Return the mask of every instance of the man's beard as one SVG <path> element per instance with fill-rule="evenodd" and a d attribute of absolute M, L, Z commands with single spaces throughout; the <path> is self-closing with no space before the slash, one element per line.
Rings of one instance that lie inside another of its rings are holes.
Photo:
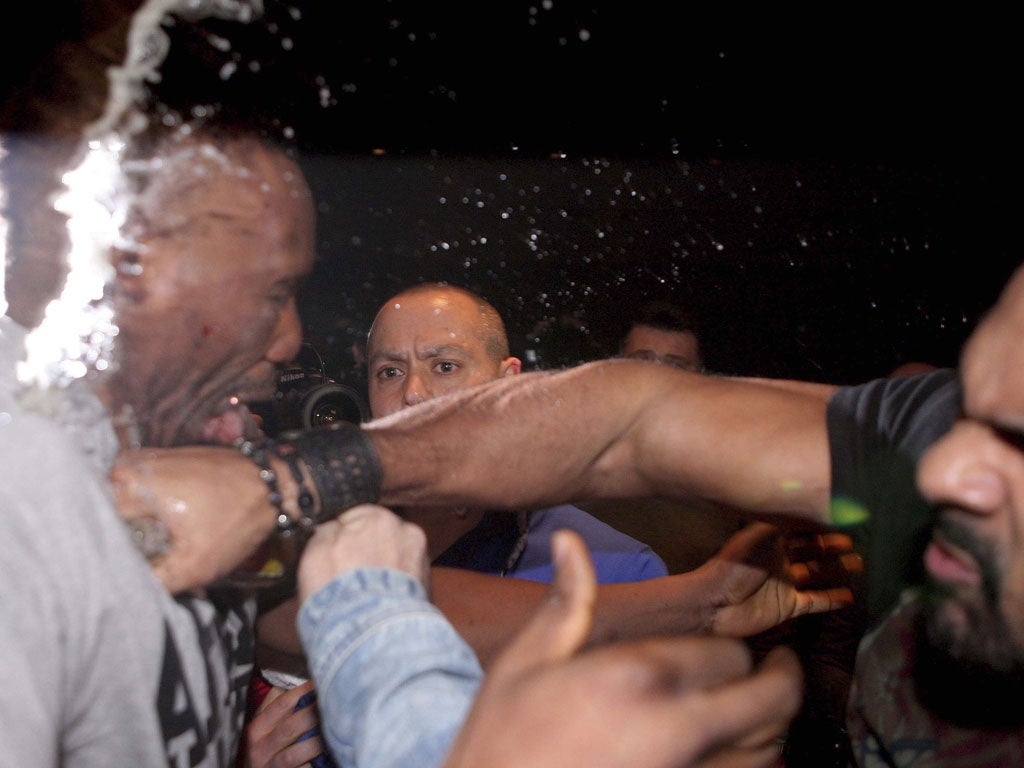
<path fill-rule="evenodd" d="M 999 608 L 1000 579 L 990 547 L 966 528 L 946 519 L 939 525 L 944 537 L 970 554 L 978 564 L 981 572 L 982 587 L 974 600 L 967 600 L 942 584 L 930 582 L 922 592 L 919 610 L 915 618 L 914 679 L 920 701 L 936 715 L 956 726 L 979 729 L 1014 729 L 1024 726 L 1024 657 Z M 951 600 L 963 611 L 962 620 L 953 620 L 948 614 Z"/>

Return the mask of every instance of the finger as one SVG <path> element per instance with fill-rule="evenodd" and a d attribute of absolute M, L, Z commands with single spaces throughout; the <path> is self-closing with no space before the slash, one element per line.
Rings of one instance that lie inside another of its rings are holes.
<path fill-rule="evenodd" d="M 292 715 L 299 700 L 304 695 L 313 689 L 314 681 L 307 681 L 302 684 L 290 689 L 273 686 L 268 692 L 257 709 L 253 718 L 250 722 L 250 732 L 255 738 L 259 738 L 277 727 L 285 720 Z M 304 732 L 300 730 L 293 734 L 293 739 Z M 316 723 L 314 718 L 309 728 Z"/>
<path fill-rule="evenodd" d="M 781 716 L 770 719 L 761 727 L 750 728 L 747 733 L 734 742 L 735 747 L 741 749 L 759 749 L 769 744 L 779 751 L 787 733 L 791 718 L 800 708 L 799 696 L 791 716 L 786 716 L 785 711 L 780 712 Z M 772 649 L 766 656 L 756 674 L 785 676 L 789 674 L 791 662 L 796 661 L 795 673 L 800 676 L 802 692 L 802 668 L 794 652 L 788 647 L 780 646 Z"/>
<path fill-rule="evenodd" d="M 325 747 L 321 738 L 315 734 L 300 741 L 295 741 L 275 755 L 270 768 L 302 768 L 309 765 L 313 759 L 325 752 Z"/>
<path fill-rule="evenodd" d="M 770 570 L 782 557 L 780 546 L 780 531 L 776 526 L 763 522 L 755 522 L 747 525 L 735 534 L 724 544 L 715 557 L 734 562 L 742 562 Z"/>
<path fill-rule="evenodd" d="M 653 639 L 642 642 L 642 661 L 645 672 L 641 674 L 628 663 L 629 658 L 636 658 L 636 645 L 609 646 L 598 650 L 594 654 L 605 654 L 610 661 L 620 658 L 628 662 L 620 665 L 633 680 L 632 685 L 644 684 L 649 691 L 659 691 L 671 695 L 693 689 L 713 688 L 749 674 L 752 668 L 752 657 L 745 643 L 729 638 L 691 635 L 677 638 Z"/>
<path fill-rule="evenodd" d="M 642 749 L 650 765 L 703 765 L 702 758 L 743 744 L 743 749 L 759 751 L 761 742 L 781 736 L 799 707 L 803 681 L 799 663 L 792 652 L 781 662 L 773 660 L 751 673 L 751 653 L 744 643 L 726 638 L 690 637 L 645 641 L 641 658 L 636 656 L 637 645 L 603 648 L 578 658 L 592 661 L 595 668 L 586 670 L 590 676 L 610 682 L 609 689 L 624 692 L 636 713 L 634 725 L 617 736 L 615 752 L 625 756 Z"/>
<path fill-rule="evenodd" d="M 811 560 L 793 561 L 786 564 L 785 571 L 787 577 L 795 584 L 801 586 L 815 585 L 822 586 L 827 583 L 844 583 L 848 576 L 862 573 L 864 569 L 863 558 L 858 552 L 849 552 L 822 560 Z"/>
<path fill-rule="evenodd" d="M 829 589 L 813 590 L 805 590 L 796 592 L 793 617 L 827 612 L 835 610 L 851 605 L 854 601 L 854 596 L 851 589 L 844 587 L 837 587 Z"/>
<path fill-rule="evenodd" d="M 837 562 L 845 554 L 853 551 L 853 541 L 849 535 L 837 532 L 828 532 L 816 534 L 796 533 L 791 533 L 785 537 L 785 551 L 788 560 L 792 562 L 805 562 L 810 563 L 819 561 L 830 562 Z"/>
<path fill-rule="evenodd" d="M 847 534 L 836 532 L 823 533 L 819 537 L 819 541 L 822 551 L 829 553 L 837 553 L 850 552 L 853 548 L 853 542 L 851 537 Z"/>
<path fill-rule="evenodd" d="M 847 573 L 858 574 L 864 572 L 864 563 L 862 555 L 856 552 L 850 552 L 840 556 L 839 560 L 843 568 Z"/>
<path fill-rule="evenodd" d="M 596 592 L 596 582 L 593 567 L 585 544 L 580 536 L 573 531 L 559 530 L 553 535 L 551 544 L 556 576 L 547 596 L 528 623 L 517 635 L 495 663 L 492 675 L 518 675 L 532 668 L 571 656 L 586 640 L 591 630 Z"/>
<path fill-rule="evenodd" d="M 705 735 L 708 746 L 706 753 L 712 753 L 724 747 L 733 747 L 759 749 L 764 746 L 776 748 L 775 743 L 785 732 L 800 706 L 803 682 L 802 670 L 795 654 L 789 648 L 777 647 L 772 649 L 752 675 L 708 691 L 699 711 L 691 712 L 691 724 L 697 732 Z"/>

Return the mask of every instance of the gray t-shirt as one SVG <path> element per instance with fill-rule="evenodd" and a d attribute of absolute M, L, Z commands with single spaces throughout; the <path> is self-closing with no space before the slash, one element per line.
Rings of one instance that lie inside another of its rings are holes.
<path fill-rule="evenodd" d="M 232 764 L 240 731 L 251 664 L 253 603 L 239 595 L 227 594 L 220 599 L 174 598 L 163 589 L 130 541 L 112 503 L 106 476 L 116 448 L 112 428 L 97 400 L 81 386 L 49 394 L 46 401 L 56 405 L 47 416 L 20 401 L 13 367 L 22 355 L 23 330 L 5 317 L 0 320 L 0 500 L 3 512 L 0 540 L 0 767 L 63 766 L 67 768 L 105 768 L 157 766 L 226 766 Z"/>

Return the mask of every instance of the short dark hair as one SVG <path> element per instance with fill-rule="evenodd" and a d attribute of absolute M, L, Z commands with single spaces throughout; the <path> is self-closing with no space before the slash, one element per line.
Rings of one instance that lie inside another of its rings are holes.
<path fill-rule="evenodd" d="M 701 336 L 696 315 L 677 304 L 664 300 L 654 300 L 643 305 L 638 314 L 629 321 L 620 337 L 620 351 L 629 333 L 635 326 L 645 326 L 669 332 L 688 332 L 693 334 L 699 342 Z"/>

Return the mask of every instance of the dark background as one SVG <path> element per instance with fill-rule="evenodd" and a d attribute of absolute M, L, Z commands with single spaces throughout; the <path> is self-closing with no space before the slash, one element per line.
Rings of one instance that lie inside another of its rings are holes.
<path fill-rule="evenodd" d="M 1021 257 L 1011 245 L 1017 219 L 1016 116 L 1020 65 L 1009 19 L 957 11 L 902 17 L 868 7 L 752 13 L 738 5 L 701 10 L 643 2 L 325 2 L 268 3 L 266 24 L 174 23 L 175 46 L 157 90 L 163 102 L 186 112 L 195 102 L 266 117 L 268 127 L 298 143 L 320 204 L 321 260 L 302 297 L 308 335 L 337 378 L 358 379 L 351 346 L 362 341 L 377 305 L 414 281 L 444 279 L 479 290 L 494 302 L 508 322 L 514 353 L 557 367 L 613 353 L 622 326 L 643 300 L 668 296 L 699 311 L 707 363 L 713 370 L 844 383 L 881 375 L 908 358 L 952 365 L 961 343 Z M 52 5 L 22 28 L 30 50 L 44 50 L 49 36 L 74 32 Z"/>

